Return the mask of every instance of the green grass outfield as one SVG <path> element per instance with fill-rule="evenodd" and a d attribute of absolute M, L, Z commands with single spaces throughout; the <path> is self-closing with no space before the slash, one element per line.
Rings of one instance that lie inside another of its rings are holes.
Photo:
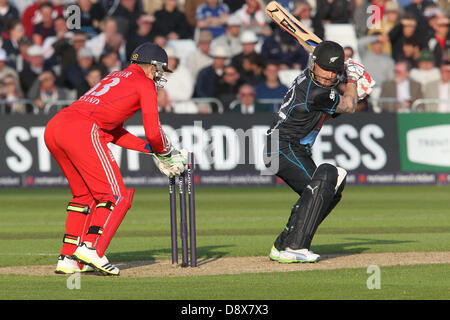
<path fill-rule="evenodd" d="M 368 276 L 366 268 L 230 275 L 132 278 L 83 276 L 80 290 L 68 290 L 65 276 L 34 276 L 0 275 L 0 299 L 226 299 L 438 299 L 450 299 L 450 264 L 430 265 L 425 260 L 421 265 L 381 267 L 381 290 L 369 290 L 365 284 Z M 349 187 L 345 190 L 342 202 L 319 228 L 311 249 L 320 254 L 346 254 L 427 251 L 450 251 L 450 187 Z M 295 194 L 286 187 L 266 188 L 199 188 L 197 192 L 197 238 L 199 259 L 267 255 L 273 241 L 286 222 L 292 205 L 296 200 Z M 63 189 L 18 190 L 0 189 L 0 267 L 56 264 L 65 224 L 65 207 L 70 199 L 70 191 Z M 141 188 L 136 190 L 133 206 L 110 246 L 108 256 L 111 262 L 170 259 L 170 234 L 168 193 L 166 189 Z"/>

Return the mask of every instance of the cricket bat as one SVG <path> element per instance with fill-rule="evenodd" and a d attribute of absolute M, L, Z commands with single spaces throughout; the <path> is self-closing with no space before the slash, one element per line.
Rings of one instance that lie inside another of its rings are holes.
<path fill-rule="evenodd" d="M 272 1 L 267 4 L 265 10 L 266 14 L 276 23 L 282 28 L 294 37 L 308 52 L 312 53 L 314 49 L 322 40 L 312 32 L 305 27 L 300 21 L 291 14 L 282 6 L 276 1 Z"/>

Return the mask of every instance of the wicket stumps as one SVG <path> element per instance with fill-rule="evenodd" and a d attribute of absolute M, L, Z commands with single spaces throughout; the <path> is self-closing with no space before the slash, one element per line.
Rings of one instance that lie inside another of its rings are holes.
<path fill-rule="evenodd" d="M 182 252 L 182 261 L 181 266 L 184 267 L 190 266 L 197 267 L 196 233 L 195 208 L 194 166 L 194 155 L 191 151 L 188 156 L 187 170 L 178 177 L 178 183 L 176 183 L 176 177 L 169 178 L 170 212 L 171 236 L 172 260 L 172 264 L 178 264 L 178 250 L 177 227 L 177 215 L 176 194 L 177 184 L 178 188 L 180 205 L 180 233 Z M 186 184 L 189 201 L 189 242 L 188 239 L 188 227 L 186 205 Z M 189 263 L 189 248 L 190 250 L 190 264 Z"/>

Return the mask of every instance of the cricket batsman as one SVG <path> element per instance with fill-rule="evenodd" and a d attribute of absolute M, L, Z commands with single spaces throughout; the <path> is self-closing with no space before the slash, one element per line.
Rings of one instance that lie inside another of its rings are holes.
<path fill-rule="evenodd" d="M 269 255 L 270 259 L 282 263 L 315 262 L 320 261 L 320 255 L 313 253 L 310 248 L 313 237 L 319 225 L 328 215 L 341 199 L 341 194 L 345 185 L 346 170 L 329 164 L 322 164 L 317 167 L 312 158 L 311 149 L 317 136 L 325 121 L 343 113 L 353 113 L 357 111 L 357 101 L 367 96 L 375 83 L 365 71 L 363 66 L 350 60 L 345 61 L 343 48 L 335 42 L 329 41 L 323 41 L 315 49 L 309 58 L 309 65 L 294 81 L 284 98 L 283 103 L 280 108 L 277 119 L 267 134 L 275 136 L 274 131 L 278 133 L 278 150 L 272 151 L 272 161 L 268 163 L 268 167 L 277 167 L 275 174 L 289 185 L 300 197 L 293 207 L 288 222 L 280 235 L 276 238 Z M 274 153 L 278 162 L 278 166 L 272 166 Z M 344 86 L 343 94 L 339 94 L 338 85 Z"/>
<path fill-rule="evenodd" d="M 175 149 L 162 129 L 159 120 L 157 105 L 157 87 L 161 87 L 165 84 L 164 72 L 171 72 L 167 66 L 168 58 L 165 50 L 155 44 L 148 42 L 136 48 L 131 57 L 131 63 L 129 67 L 121 71 L 112 72 L 67 108 L 60 111 L 48 122 L 44 135 L 46 146 L 56 160 L 67 179 L 72 193 L 72 198 L 67 207 L 66 233 L 64 234 L 62 248 L 55 272 L 65 274 L 95 270 L 101 271 L 104 275 L 119 275 L 119 269 L 110 263 L 104 253 L 126 213 L 131 206 L 134 189 L 126 189 L 118 166 L 107 144 L 112 143 L 125 148 L 138 151 L 152 155 L 160 170 L 169 177 L 181 174 L 185 169 L 187 151 Z M 124 129 L 123 123 L 141 109 L 146 139 L 138 138 Z"/>

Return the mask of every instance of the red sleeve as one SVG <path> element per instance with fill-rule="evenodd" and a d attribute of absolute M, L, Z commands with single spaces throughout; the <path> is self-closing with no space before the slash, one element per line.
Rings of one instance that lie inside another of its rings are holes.
<path fill-rule="evenodd" d="M 128 149 L 134 150 L 145 153 L 149 153 L 150 150 L 146 148 L 147 143 L 148 142 L 135 136 L 122 127 L 109 131 L 103 130 L 107 136 L 107 141 L 115 144 L 121 147 Z"/>
<path fill-rule="evenodd" d="M 150 144 L 153 151 L 157 153 L 162 153 L 167 151 L 169 147 L 168 141 L 164 133 L 160 124 L 159 119 L 157 104 L 157 92 L 153 81 L 149 80 L 150 81 L 143 81 L 142 85 L 139 88 L 140 100 L 143 119 L 143 125 L 145 130 L 145 134 L 147 139 Z"/>
<path fill-rule="evenodd" d="M 58 14 L 58 16 L 62 16 L 64 15 L 63 8 L 61 6 L 57 5 L 58 6 L 54 5 L 53 6 L 54 10 L 56 10 Z"/>
<path fill-rule="evenodd" d="M 26 8 L 22 16 L 22 23 L 24 27 L 26 35 L 31 38 L 33 34 L 34 26 L 32 20 L 34 16 L 36 11 L 39 10 L 39 6 L 35 4 L 33 4 Z M 61 6 L 55 6 L 54 4 L 53 9 L 57 12 L 58 16 L 63 16 L 63 10 Z"/>
<path fill-rule="evenodd" d="M 25 34 L 29 37 L 31 37 L 33 33 L 33 27 L 32 18 L 34 14 L 33 6 L 31 6 L 26 8 L 22 16 L 22 23 L 24 27 L 25 31 Z"/>

